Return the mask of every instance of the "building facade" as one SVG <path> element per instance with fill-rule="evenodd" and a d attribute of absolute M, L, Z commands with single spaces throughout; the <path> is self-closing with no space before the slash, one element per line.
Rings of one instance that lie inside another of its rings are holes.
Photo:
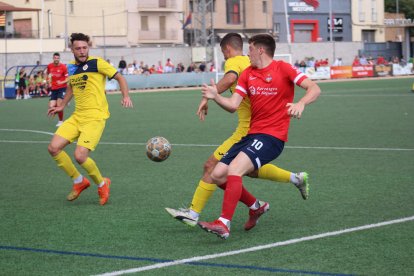
<path fill-rule="evenodd" d="M 385 38 L 384 27 L 383 23 L 384 19 L 384 0 L 321 0 L 317 1 L 299 0 L 282 0 L 284 1 L 273 0 L 274 10 L 274 32 L 280 42 L 288 42 L 290 36 L 291 42 L 308 42 L 331 41 L 331 36 L 333 41 L 356 42 L 384 42 Z M 332 14 L 332 19 L 329 18 Z"/>

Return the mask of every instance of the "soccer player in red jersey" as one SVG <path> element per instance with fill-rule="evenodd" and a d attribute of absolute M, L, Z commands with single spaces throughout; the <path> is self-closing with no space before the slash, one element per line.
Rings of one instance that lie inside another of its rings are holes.
<path fill-rule="evenodd" d="M 211 175 L 213 182 L 225 190 L 221 216 L 213 222 L 198 222 L 199 226 L 208 232 L 214 233 L 221 238 L 226 239 L 230 233 L 230 223 L 239 200 L 250 208 L 249 219 L 244 226 L 246 230 L 253 228 L 256 224 L 260 216 L 268 210 L 268 202 L 261 205 L 257 199 L 245 189 L 242 183 L 242 177 L 277 158 L 281 153 L 288 138 L 288 131 L 291 117 L 300 119 L 306 105 L 315 101 L 321 95 L 319 86 L 290 64 L 280 61 L 273 60 L 276 45 L 273 37 L 266 34 L 259 34 L 249 39 L 249 55 L 251 66 L 245 69 L 239 78 L 235 93 L 229 98 L 222 96 L 217 92 L 217 88 L 213 80 L 211 86 L 204 85 L 202 89 L 202 96 L 213 100 L 224 109 L 230 112 L 235 112 L 244 98 L 249 97 L 251 104 L 251 120 L 248 135 L 244 137 L 228 151 L 214 169 Z M 306 90 L 305 95 L 297 102 L 293 104 L 295 84 Z"/>
<path fill-rule="evenodd" d="M 60 62 L 60 54 L 56 52 L 53 55 L 53 62 L 47 65 L 47 73 L 49 84 L 51 88 L 51 93 L 49 103 L 49 109 L 57 106 L 61 106 L 64 95 L 66 91 L 68 79 L 68 71 L 66 65 Z M 63 110 L 58 112 L 58 116 L 59 120 L 56 126 L 60 126 L 63 122 Z"/>

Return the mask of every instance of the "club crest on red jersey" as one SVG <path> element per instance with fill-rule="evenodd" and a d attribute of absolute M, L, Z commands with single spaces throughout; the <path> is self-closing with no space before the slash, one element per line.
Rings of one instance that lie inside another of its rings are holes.
<path fill-rule="evenodd" d="M 266 76 L 265 80 L 268 84 L 269 83 L 272 81 L 272 77 L 270 74 Z"/>

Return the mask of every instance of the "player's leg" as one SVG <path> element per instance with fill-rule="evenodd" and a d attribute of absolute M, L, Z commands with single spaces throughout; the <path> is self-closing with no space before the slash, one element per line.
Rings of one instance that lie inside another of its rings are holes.
<path fill-rule="evenodd" d="M 308 173 L 304 172 L 295 173 L 285 170 L 274 165 L 269 163 L 254 171 L 248 175 L 250 177 L 264 179 L 276 182 L 287 183 L 292 183 L 300 191 L 302 198 L 306 200 L 309 196 L 309 183 L 308 179 L 309 179 Z"/>
<path fill-rule="evenodd" d="M 72 178 L 73 184 L 72 190 L 66 198 L 71 201 L 77 199 L 82 191 L 86 189 L 90 186 L 89 180 L 81 175 L 79 171 L 77 170 L 68 154 L 63 150 L 64 147 L 75 140 L 79 136 L 79 132 L 78 127 L 76 121 L 72 118 L 70 118 L 65 125 L 58 129 L 51 142 L 48 148 L 49 152 L 58 165 L 66 174 Z"/>
<path fill-rule="evenodd" d="M 57 106 L 61 106 L 62 104 L 64 93 L 64 89 L 59 89 L 57 92 L 57 97 L 56 104 Z M 64 111 L 63 110 L 58 113 L 58 118 L 59 120 L 56 126 L 60 126 L 63 122 Z"/>
<path fill-rule="evenodd" d="M 99 142 L 105 127 L 105 120 L 98 120 L 94 121 L 90 121 L 81 125 L 82 131 L 79 136 L 77 146 L 75 150 L 75 159 L 88 174 L 90 176 L 94 183 L 98 185 L 98 194 L 100 198 L 100 204 L 103 205 L 108 201 L 110 192 L 110 186 L 111 182 L 109 178 L 104 178 L 101 173 L 98 167 L 93 159 L 89 157 L 89 152 L 95 150 L 95 149 Z M 66 122 L 62 125 L 64 126 Z"/>
<path fill-rule="evenodd" d="M 171 209 L 173 208 L 165 208 L 168 213 L 173 217 L 178 220 L 190 226 L 194 226 L 197 225 L 197 222 L 201 213 L 205 207 L 209 199 L 210 199 L 217 187 L 213 182 L 211 178 L 211 173 L 219 161 L 226 152 L 236 143 L 241 139 L 241 135 L 236 130 L 233 135 L 223 142 L 208 159 L 204 164 L 203 171 L 203 176 L 198 183 L 198 185 L 195 191 L 189 208 Z"/>

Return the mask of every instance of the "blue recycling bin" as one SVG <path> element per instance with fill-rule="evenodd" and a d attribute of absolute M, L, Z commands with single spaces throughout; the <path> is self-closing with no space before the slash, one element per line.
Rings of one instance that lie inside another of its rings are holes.
<path fill-rule="evenodd" d="M 16 97 L 16 91 L 15 87 L 4 87 L 4 97 L 8 99 L 15 99 Z"/>

